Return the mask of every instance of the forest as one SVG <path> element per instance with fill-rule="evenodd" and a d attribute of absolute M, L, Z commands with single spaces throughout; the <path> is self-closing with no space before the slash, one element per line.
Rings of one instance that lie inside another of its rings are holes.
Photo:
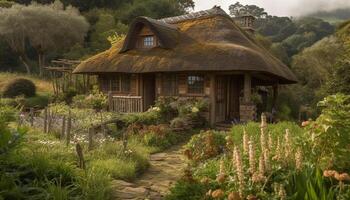
<path fill-rule="evenodd" d="M 268 88 L 267 104 L 257 92 L 252 91 L 252 102 L 257 107 L 264 105 L 270 109 L 275 109 L 276 115 L 270 120 L 270 112 L 259 114 L 254 121 L 243 123 L 233 123 L 221 130 L 211 126 L 204 115 L 211 107 L 207 101 L 198 98 L 188 99 L 169 97 L 157 99 L 152 107 L 143 112 L 125 114 L 111 111 L 110 94 L 104 93 L 98 85 L 99 78 L 71 74 L 76 64 L 114 47 L 116 43 L 124 40 L 134 19 L 141 16 L 159 19 L 193 13 L 196 7 L 194 0 L 0 0 L 0 200 L 25 199 L 95 199 L 126 199 L 209 200 L 213 199 L 242 200 L 268 199 L 285 200 L 346 200 L 350 198 L 350 88 L 350 7 L 328 11 L 316 11 L 308 15 L 295 17 L 270 15 L 264 8 L 233 1 L 228 8 L 224 8 L 232 19 L 249 14 L 254 17 L 254 35 L 250 36 L 259 46 L 278 59 L 296 75 L 297 84 L 280 85 L 278 96 L 271 95 L 272 88 Z M 117 87 L 124 87 L 121 81 Z M 62 63 L 62 68 L 54 67 Z M 272 106 L 274 100 L 277 107 Z M 55 72 L 49 71 L 50 66 Z"/>

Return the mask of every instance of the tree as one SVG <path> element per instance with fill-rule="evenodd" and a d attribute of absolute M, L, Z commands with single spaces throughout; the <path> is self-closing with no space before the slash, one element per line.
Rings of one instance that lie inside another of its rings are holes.
<path fill-rule="evenodd" d="M 268 16 L 267 12 L 265 12 L 264 8 L 261 8 L 255 5 L 243 5 L 239 2 L 236 2 L 236 3 L 229 6 L 230 15 L 237 17 L 248 14 L 252 15 L 257 18 L 265 18 Z"/>
<path fill-rule="evenodd" d="M 61 2 L 57 0 L 54 3 L 45 5 L 34 3 L 27 6 L 19 5 L 15 5 L 10 8 L 2 9 L 0 12 L 0 24 L 0 34 L 9 44 L 13 50 L 18 54 L 21 61 L 26 67 L 28 73 L 32 72 L 31 71 L 26 53 L 26 47 L 29 45 L 35 49 L 38 57 L 38 61 L 40 76 L 45 62 L 45 55 L 51 51 L 56 51 L 69 48 L 77 43 L 81 43 L 86 35 L 89 25 L 83 16 L 82 17 L 76 9 L 70 6 L 65 8 Z"/>

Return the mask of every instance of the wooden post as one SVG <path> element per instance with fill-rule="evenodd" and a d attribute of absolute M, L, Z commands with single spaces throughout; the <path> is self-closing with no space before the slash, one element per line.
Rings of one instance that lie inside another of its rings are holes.
<path fill-rule="evenodd" d="M 275 108 L 277 104 L 278 92 L 278 84 L 275 84 L 273 87 L 273 102 L 272 107 Z"/>
<path fill-rule="evenodd" d="M 48 108 L 46 107 L 44 111 L 44 133 L 47 133 L 47 126 L 48 112 Z"/>
<path fill-rule="evenodd" d="M 81 146 L 78 142 L 76 145 L 76 150 L 78 158 L 78 162 L 79 160 L 78 164 L 79 168 L 84 169 L 85 169 L 85 163 L 83 153 L 83 151 Z"/>
<path fill-rule="evenodd" d="M 112 93 L 110 90 L 108 93 L 108 108 L 110 112 L 113 111 L 113 98 Z"/>
<path fill-rule="evenodd" d="M 30 108 L 30 124 L 32 128 L 34 125 L 34 109 L 32 108 Z"/>
<path fill-rule="evenodd" d="M 68 146 L 70 144 L 71 134 L 71 127 L 72 123 L 71 114 L 71 110 L 69 109 L 68 119 L 67 123 L 66 138 L 66 145 Z"/>
<path fill-rule="evenodd" d="M 53 111 L 52 110 L 48 110 L 48 121 L 47 130 L 48 128 L 47 133 L 49 133 L 52 127 L 52 126 Z"/>
<path fill-rule="evenodd" d="M 63 116 L 62 121 L 62 125 L 61 134 L 60 138 L 63 139 L 65 135 L 66 123 L 66 116 Z"/>
<path fill-rule="evenodd" d="M 251 75 L 247 73 L 245 74 L 244 75 L 244 103 L 250 103 L 251 101 Z"/>
<path fill-rule="evenodd" d="M 89 151 L 93 149 L 93 137 L 95 130 L 92 126 L 90 129 L 89 127 L 88 134 L 88 149 Z"/>
<path fill-rule="evenodd" d="M 215 125 L 216 121 L 216 102 L 215 85 L 216 79 L 214 74 L 210 74 L 210 105 L 209 103 L 210 109 L 210 125 L 213 126 Z"/>

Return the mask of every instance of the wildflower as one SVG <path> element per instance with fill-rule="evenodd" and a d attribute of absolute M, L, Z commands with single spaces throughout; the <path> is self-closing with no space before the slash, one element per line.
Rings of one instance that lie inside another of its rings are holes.
<path fill-rule="evenodd" d="M 217 182 L 221 184 L 223 184 L 224 183 L 226 179 L 226 175 L 224 174 L 219 174 L 216 179 Z"/>
<path fill-rule="evenodd" d="M 275 157 L 274 155 L 273 160 L 275 160 L 279 161 L 281 159 L 282 151 L 281 147 L 280 138 L 277 139 L 277 144 L 275 152 Z"/>
<path fill-rule="evenodd" d="M 284 154 L 285 152 L 285 157 L 288 158 L 290 157 L 291 151 L 291 145 L 290 134 L 289 129 L 286 129 L 285 138 L 285 150 Z"/>
<path fill-rule="evenodd" d="M 248 153 L 249 147 L 249 142 L 247 133 L 245 127 L 243 130 L 243 151 L 244 153 Z"/>
<path fill-rule="evenodd" d="M 239 193 L 235 192 L 230 192 L 228 196 L 228 200 L 241 200 L 240 195 L 239 197 Z"/>
<path fill-rule="evenodd" d="M 205 184 L 209 184 L 210 180 L 208 177 L 205 177 L 200 180 L 201 183 L 207 185 Z"/>
<path fill-rule="evenodd" d="M 309 125 L 310 123 L 310 121 L 303 121 L 301 125 L 303 127 L 305 127 Z"/>
<path fill-rule="evenodd" d="M 263 164 L 265 164 L 265 168 L 267 171 L 271 170 L 270 160 L 269 153 L 268 149 L 265 149 L 264 153 L 263 157 L 264 155 L 264 159 L 265 163 Z"/>
<path fill-rule="evenodd" d="M 259 159 L 259 174 L 264 175 L 265 173 L 265 164 L 264 157 L 262 154 Z"/>
<path fill-rule="evenodd" d="M 235 160 L 237 176 L 239 185 L 239 193 L 241 197 L 243 197 L 244 183 L 244 177 L 243 170 L 242 159 L 239 151 L 236 146 L 235 149 Z"/>
<path fill-rule="evenodd" d="M 350 181 L 350 177 L 349 174 L 345 173 L 339 174 L 340 173 L 335 173 L 334 177 L 335 177 L 336 180 L 341 181 Z"/>
<path fill-rule="evenodd" d="M 225 174 L 225 169 L 224 160 L 220 160 L 219 173 L 220 174 Z"/>
<path fill-rule="evenodd" d="M 252 177 L 252 182 L 255 183 L 260 183 L 266 180 L 266 177 L 263 175 L 259 173 L 254 173 Z"/>
<path fill-rule="evenodd" d="M 227 148 L 229 148 L 233 145 L 233 141 L 231 137 L 229 136 L 227 136 L 225 137 L 226 143 Z"/>
<path fill-rule="evenodd" d="M 211 193 L 211 196 L 215 199 L 219 199 L 223 197 L 224 195 L 224 191 L 220 189 L 218 189 L 214 191 Z"/>
<path fill-rule="evenodd" d="M 258 198 L 254 195 L 251 194 L 247 196 L 247 200 L 258 200 Z"/>
<path fill-rule="evenodd" d="M 249 170 L 251 174 L 254 174 L 255 172 L 256 167 L 255 164 L 255 148 L 252 140 L 250 140 L 249 143 Z"/>
<path fill-rule="evenodd" d="M 338 172 L 334 170 L 326 170 L 323 172 L 323 176 L 326 177 L 334 177 L 334 175 Z"/>
<path fill-rule="evenodd" d="M 193 112 L 191 113 L 198 113 L 199 111 L 200 110 L 196 107 L 193 107 L 191 111 Z"/>
<path fill-rule="evenodd" d="M 285 200 L 286 198 L 286 192 L 282 184 L 281 184 L 279 188 L 278 196 L 280 197 L 280 200 Z"/>
<path fill-rule="evenodd" d="M 261 149 L 263 153 L 266 149 L 267 148 L 266 141 L 265 129 L 263 128 L 261 128 L 261 132 L 260 137 Z"/>
<path fill-rule="evenodd" d="M 212 191 L 211 188 L 208 192 L 207 190 L 206 196 L 211 196 L 212 195 Z"/>
<path fill-rule="evenodd" d="M 273 145 L 273 141 L 271 135 L 271 133 L 269 133 L 268 136 L 268 147 L 271 151 Z"/>
<path fill-rule="evenodd" d="M 302 168 L 302 153 L 300 149 L 300 147 L 295 154 L 295 161 L 296 169 L 299 170 Z"/>

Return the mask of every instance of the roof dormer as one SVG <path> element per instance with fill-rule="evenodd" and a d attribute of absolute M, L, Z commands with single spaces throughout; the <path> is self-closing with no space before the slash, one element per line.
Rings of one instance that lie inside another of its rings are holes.
<path fill-rule="evenodd" d="M 146 17 L 137 17 L 130 26 L 130 28 L 125 40 L 122 48 L 119 53 L 123 53 L 129 50 L 134 49 L 151 49 L 155 47 L 158 47 L 166 49 L 170 49 L 175 47 L 178 41 L 178 37 L 179 33 L 176 25 L 173 25 L 163 22 Z"/>

